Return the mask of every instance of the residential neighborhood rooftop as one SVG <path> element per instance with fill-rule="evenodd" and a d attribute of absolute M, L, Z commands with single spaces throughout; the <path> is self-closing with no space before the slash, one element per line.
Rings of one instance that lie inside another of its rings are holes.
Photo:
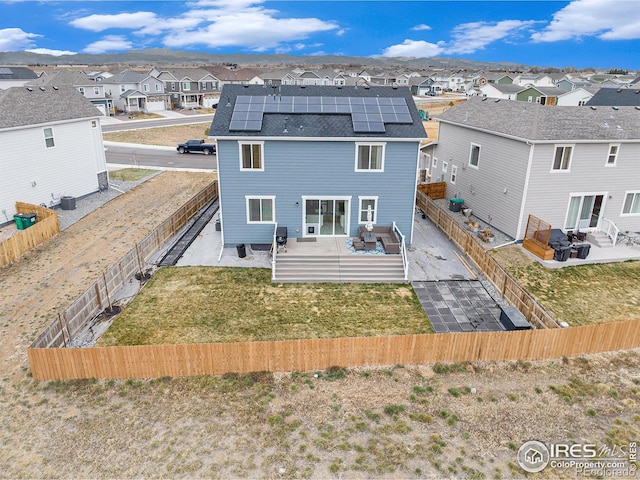
<path fill-rule="evenodd" d="M 82 118 L 96 118 L 101 116 L 101 112 L 87 99 L 83 96 L 73 87 L 39 86 L 31 87 L 14 87 L 4 90 L 0 90 L 0 129 Z"/>
<path fill-rule="evenodd" d="M 584 141 L 636 140 L 640 139 L 640 107 L 621 107 L 557 106 L 551 107 L 528 102 L 475 97 L 456 105 L 435 118 L 440 121 L 475 128 L 525 140 L 536 141 Z"/>
<path fill-rule="evenodd" d="M 613 88 L 600 88 L 587 103 L 588 106 L 640 106 L 640 86 L 633 88 L 621 88 L 617 89 Z"/>
<path fill-rule="evenodd" d="M 277 87 L 258 85 L 225 85 L 220 96 L 220 102 L 209 133 L 211 137 L 247 136 L 282 137 L 298 138 L 302 137 L 319 138 L 327 137 L 352 138 L 363 137 L 426 139 L 426 134 L 416 107 L 409 90 L 405 88 L 375 87 L 294 86 L 284 85 Z M 322 109 L 301 106 L 311 104 L 346 104 L 346 108 Z M 288 109 L 279 106 L 289 102 L 299 104 L 302 108 L 294 107 Z M 252 107 L 244 106 L 253 103 Z"/>

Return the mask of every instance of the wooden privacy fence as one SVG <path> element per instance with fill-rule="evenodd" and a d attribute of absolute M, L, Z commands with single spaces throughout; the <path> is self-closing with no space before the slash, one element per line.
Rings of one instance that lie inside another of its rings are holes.
<path fill-rule="evenodd" d="M 423 193 L 429 197 L 433 199 L 440 199 L 445 198 L 446 192 L 446 182 L 436 182 L 432 183 L 421 184 L 417 186 L 418 190 Z"/>
<path fill-rule="evenodd" d="M 0 244 L 0 267 L 7 265 L 14 262 L 23 255 L 41 243 L 51 238 L 60 232 L 60 227 L 57 212 L 41 206 L 20 202 L 16 202 L 16 209 L 17 213 L 35 213 L 37 219 L 36 223 L 28 228 L 19 232 Z"/>
<path fill-rule="evenodd" d="M 558 328 L 559 326 L 555 319 L 493 258 L 486 251 L 477 237 L 457 222 L 426 195 L 418 191 L 416 199 L 417 207 L 424 213 L 467 255 L 500 292 L 504 299 L 519 310 L 535 328 Z"/>
<path fill-rule="evenodd" d="M 432 363 L 437 362 L 532 360 L 547 359 L 629 349 L 640 347 L 640 319 L 622 322 L 592 325 L 563 329 L 530 330 L 506 332 L 478 332 L 399 336 L 293 340 L 289 341 L 233 343 L 54 349 L 32 348 L 27 351 L 33 377 L 38 380 L 66 380 L 86 378 L 107 379 L 215 375 L 231 372 L 244 373 L 256 371 L 305 371 L 325 369 L 331 366 L 351 367 L 355 366 Z"/>
<path fill-rule="evenodd" d="M 167 241 L 181 230 L 195 214 L 210 202 L 218 194 L 218 184 L 214 181 L 198 193 L 166 220 L 157 227 L 127 253 L 115 264 L 105 271 L 101 275 L 86 291 L 62 312 L 58 313 L 56 320 L 32 343 L 31 348 L 69 347 L 76 336 L 83 331 L 89 322 L 98 314 L 111 306 L 111 296 L 128 282 L 136 274 L 142 274 L 145 263 L 165 245 Z"/>

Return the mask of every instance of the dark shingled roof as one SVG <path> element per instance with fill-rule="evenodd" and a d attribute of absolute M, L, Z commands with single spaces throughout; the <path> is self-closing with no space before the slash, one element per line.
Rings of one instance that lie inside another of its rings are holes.
<path fill-rule="evenodd" d="M 42 86 L 33 86 L 31 87 L 14 87 L 4 90 L 0 90 L 0 129 L 7 128 L 84 118 L 95 118 L 101 116 L 101 112 L 87 99 L 74 88 L 67 86 L 58 87 Z"/>
<path fill-rule="evenodd" d="M 33 71 L 25 67 L 16 67 L 14 66 L 10 67 L 0 66 L 0 79 L 17 80 L 26 80 L 37 79 L 38 75 Z"/>
<path fill-rule="evenodd" d="M 633 88 L 625 88 L 621 89 L 609 88 L 600 88 L 587 103 L 588 106 L 640 106 L 640 86 Z"/>
<path fill-rule="evenodd" d="M 307 86 L 291 86 L 285 85 L 278 87 L 255 85 L 228 85 L 224 86 L 220 96 L 220 100 L 208 135 L 215 138 L 232 137 L 256 137 L 355 138 L 397 138 L 426 139 L 427 136 L 410 92 L 409 88 L 373 87 L 369 88 L 359 87 Z M 413 122 L 409 124 L 385 124 L 385 133 L 354 133 L 351 114 L 271 113 L 264 113 L 261 131 L 230 131 L 229 126 L 237 95 L 267 96 L 276 94 L 284 96 L 329 97 L 394 97 L 405 98 Z"/>
<path fill-rule="evenodd" d="M 531 141 L 540 141 L 619 140 L 640 140 L 640 109 L 633 107 L 619 107 L 557 106 L 545 106 L 534 103 L 473 97 L 452 107 L 435 118 L 443 122 L 466 126 Z"/>

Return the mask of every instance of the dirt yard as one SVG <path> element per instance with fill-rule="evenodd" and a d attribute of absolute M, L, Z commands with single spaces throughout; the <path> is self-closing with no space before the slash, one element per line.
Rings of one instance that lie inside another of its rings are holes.
<path fill-rule="evenodd" d="M 320 372 L 210 377 L 107 381 L 37 382 L 30 378 L 25 349 L 65 305 L 69 303 L 123 253 L 212 179 L 208 174 L 165 172 L 144 183 L 89 215 L 12 266 L 0 269 L 0 439 L 0 464 L 3 478 L 136 478 L 427 478 L 526 478 L 516 463 L 516 451 L 523 442 L 532 439 L 548 442 L 588 442 L 618 446 L 640 439 L 640 357 L 637 351 L 554 361 L 408 366 L 346 370 L 335 368 Z M 575 471 L 548 469 L 533 478 L 575 478 Z"/>

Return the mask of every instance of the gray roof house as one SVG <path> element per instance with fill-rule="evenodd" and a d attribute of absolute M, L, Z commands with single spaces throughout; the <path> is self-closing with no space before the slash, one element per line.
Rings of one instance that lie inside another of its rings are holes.
<path fill-rule="evenodd" d="M 411 243 L 413 227 L 419 145 L 427 136 L 408 88 L 327 86 L 256 86 L 225 85 L 221 94 L 221 101 L 211 125 L 209 136 L 216 140 L 217 146 L 222 234 L 224 245 L 247 244 L 251 245 L 272 244 L 277 227 L 286 227 L 289 242 L 306 241 L 311 249 L 322 241 L 348 248 L 360 243 L 361 229 L 370 222 L 380 238 L 399 240 L 380 248 L 382 253 L 399 253 L 396 266 L 400 269 L 399 282 L 405 279 L 402 269 L 403 245 Z M 285 281 L 286 275 L 276 266 L 274 279 Z M 324 278 L 309 268 L 310 282 Z M 331 276 L 325 281 L 344 281 L 345 276 Z"/>
<path fill-rule="evenodd" d="M 15 210 L 15 201 L 19 201 L 51 207 L 59 204 L 62 196 L 81 197 L 108 187 L 108 177 L 100 123 L 101 112 L 73 87 L 25 86 L 0 91 L 0 147 L 3 153 L 0 157 L 0 210 L 0 225 L 12 221 Z"/>
<path fill-rule="evenodd" d="M 600 88 L 587 103 L 588 106 L 640 106 L 640 86 L 633 88 L 621 88 L 617 89 L 609 88 Z"/>
<path fill-rule="evenodd" d="M 448 196 L 462 198 L 475 215 L 515 239 L 520 240 L 524 237 L 529 213 L 564 231 L 580 229 L 594 234 L 605 233 L 614 242 L 619 230 L 640 231 L 640 107 L 616 107 L 556 106 L 552 108 L 533 103 L 484 98 L 472 98 L 449 109 L 436 119 L 440 121 L 438 141 L 423 148 L 433 181 L 446 180 Z"/>
<path fill-rule="evenodd" d="M 105 93 L 105 89 L 103 84 L 94 80 L 82 72 L 65 69 L 60 69 L 48 73 L 29 83 L 29 85 L 69 86 L 76 88 L 81 94 L 87 98 L 106 116 L 113 116 L 115 112 L 112 96 Z"/>
<path fill-rule="evenodd" d="M 130 113 L 135 112 L 150 112 L 167 110 L 169 107 L 169 95 L 165 92 L 165 88 L 163 82 L 151 74 L 143 73 L 131 70 L 125 70 L 110 77 L 101 80 L 100 84 L 104 85 L 105 93 L 113 98 L 115 107 L 121 111 Z"/>
<path fill-rule="evenodd" d="M 38 75 L 30 69 L 25 67 L 9 66 L 0 66 L 0 90 L 16 86 L 22 86 L 29 82 L 38 78 Z"/>

